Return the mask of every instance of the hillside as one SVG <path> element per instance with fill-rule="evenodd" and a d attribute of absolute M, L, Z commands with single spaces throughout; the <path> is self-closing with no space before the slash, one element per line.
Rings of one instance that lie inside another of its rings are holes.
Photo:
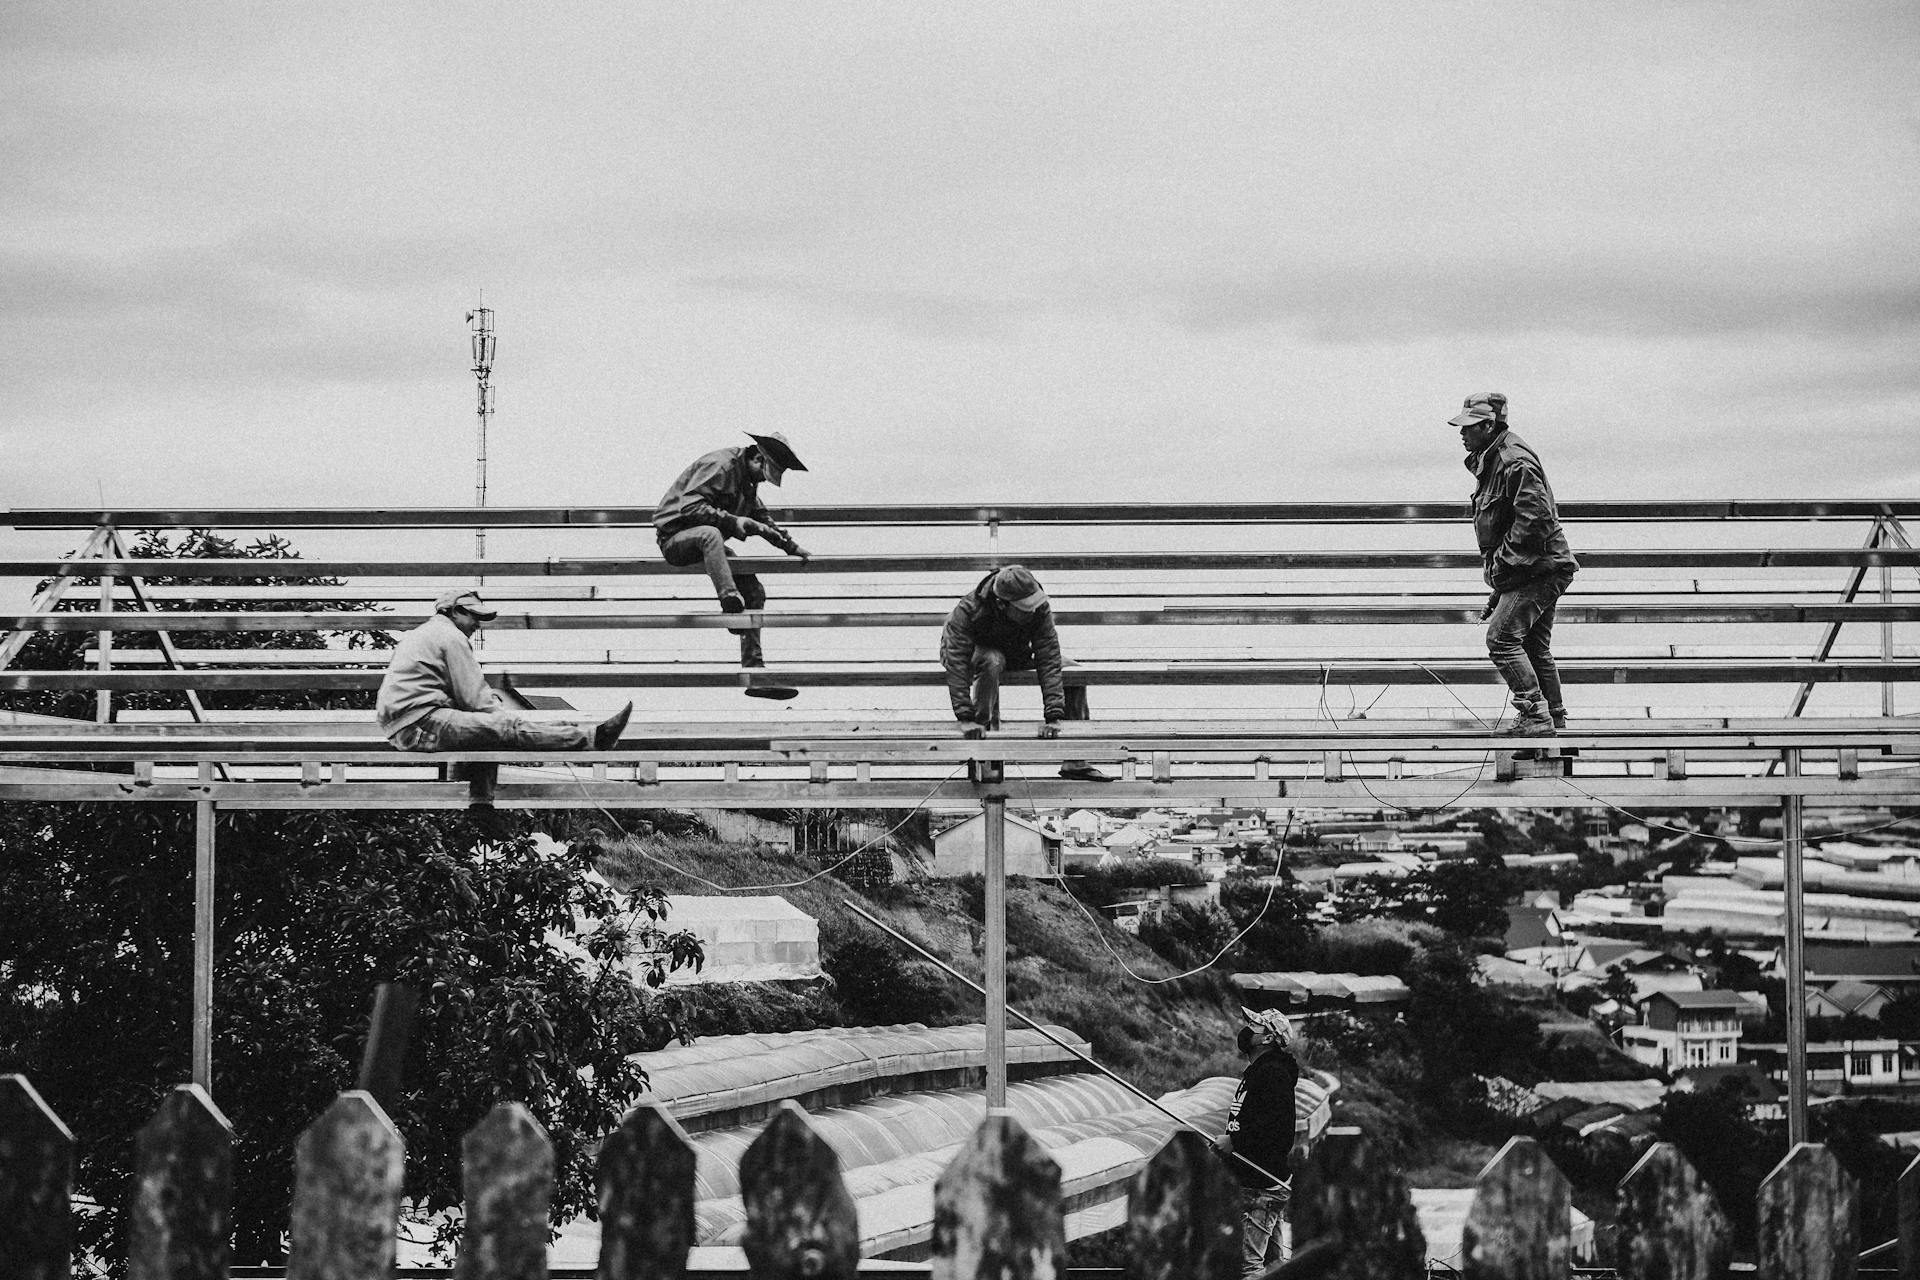
<path fill-rule="evenodd" d="M 981 1019 L 980 999 L 849 912 L 851 899 L 976 981 L 981 978 L 981 882 L 920 880 L 858 890 L 802 855 L 697 837 L 653 835 L 616 841 L 602 861 L 602 871 L 616 886 L 647 881 L 667 893 L 713 893 L 701 880 L 782 896 L 820 921 L 823 963 L 834 984 L 811 993 L 762 984 L 676 989 L 665 998 L 682 1001 L 686 1025 L 696 1035 L 917 1021 L 939 1026 Z M 1237 1006 L 1222 970 L 1155 984 L 1176 972 L 1167 960 L 1048 884 L 1015 879 L 1008 894 L 1009 1001 L 1038 1020 L 1066 1025 L 1088 1038 L 1100 1062 L 1152 1094 L 1183 1088 L 1212 1075 L 1238 1075 L 1243 1065 L 1233 1045 L 1239 1024 Z M 1336 1027 L 1329 1038 L 1303 1037 L 1302 1059 L 1341 1078 L 1335 1120 L 1362 1125 L 1423 1185 L 1464 1185 L 1495 1149 L 1489 1137 L 1436 1110 L 1419 1051 L 1405 1028 Z M 1415 948 L 1438 931 L 1388 925 L 1362 930 L 1407 938 Z"/>

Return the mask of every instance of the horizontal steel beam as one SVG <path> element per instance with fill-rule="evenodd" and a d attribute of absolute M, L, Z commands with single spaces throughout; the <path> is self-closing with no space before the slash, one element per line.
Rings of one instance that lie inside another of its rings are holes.
<path fill-rule="evenodd" d="M 783 523 L 819 525 L 912 524 L 924 525 L 1210 523 L 1451 523 L 1463 518 L 1459 502 L 939 504 L 862 504 L 778 506 L 771 513 Z M 649 526 L 653 509 L 639 506 L 568 507 L 516 507 L 12 509 L 3 520 L 17 528 L 76 528 L 108 523 L 124 528 L 201 527 L 232 528 L 464 528 Z M 1731 521 L 1855 520 L 1877 516 L 1920 517 L 1920 503 L 1911 499 L 1845 500 L 1702 500 L 1568 501 L 1558 504 L 1562 518 L 1575 521 Z"/>
<path fill-rule="evenodd" d="M 1138 553 L 1116 552 L 1037 552 L 1016 557 L 989 553 L 940 553 L 885 555 L 821 555 L 805 561 L 789 557 L 739 557 L 737 567 L 743 571 L 780 574 L 885 573 L 901 572 L 981 574 L 1016 560 L 1037 571 L 1151 571 L 1225 573 L 1253 570 L 1361 570 L 1480 571 L 1481 559 L 1473 552 L 1383 550 L 1379 551 L 1239 551 Z M 298 560 L 120 558 L 84 561 L 87 569 L 116 576 L 176 576 L 200 579 L 257 579 L 263 577 L 508 577 L 653 576 L 689 573 L 649 555 L 629 558 L 554 557 L 542 559 L 445 560 L 302 559 Z M 1583 568 L 1748 569 L 1920 566 L 1920 548 L 1682 548 L 1582 550 Z M 34 558 L 0 560 L 0 577 L 38 577 L 73 570 L 74 560 Z M 287 587 L 288 598 L 298 597 L 298 586 Z"/>
<path fill-rule="evenodd" d="M 989 786 L 955 780 L 928 787 L 924 782 L 879 780 L 785 781 L 500 783 L 494 792 L 497 807 L 553 809 L 770 808 L 848 807 L 911 808 L 976 804 L 992 794 L 1018 805 L 1140 807 L 1177 802 L 1253 807 L 1446 809 L 1491 807 L 1586 808 L 1613 805 L 1632 810 L 1684 807 L 1776 807 L 1784 795 L 1796 795 L 1813 805 L 1863 806 L 1910 805 L 1920 799 L 1920 775 L 1768 778 L 1530 778 L 1499 782 L 1490 767 L 1483 778 L 1350 779 L 1346 781 L 1183 779 L 1086 784 L 1051 778 L 1019 779 Z M 373 782 L 117 781 L 104 778 L 96 782 L 0 780 L 0 801 L 56 801 L 177 803 L 210 799 L 230 808 L 463 808 L 469 801 L 465 784 L 430 782 Z"/>
<path fill-rule="evenodd" d="M 1481 602 L 1449 606 L 1376 604 L 1289 606 L 1166 605 L 1128 608 L 1061 608 L 1053 611 L 1061 625 L 1166 626 L 1476 625 L 1481 621 Z M 433 616 L 432 612 L 312 611 L 176 611 L 148 613 L 58 613 L 0 614 L 0 629 L 60 632 L 207 632 L 397 630 L 414 628 Z M 687 613 L 595 612 L 540 613 L 502 612 L 487 627 L 496 630 L 656 630 L 737 628 L 744 623 L 773 629 L 938 628 L 946 621 L 947 611 L 786 612 L 759 610 L 731 616 L 710 609 Z M 1920 603 L 1861 603 L 1837 604 L 1570 603 L 1557 608 L 1558 624 L 1710 625 L 1790 625 L 1920 621 Z"/>
<path fill-rule="evenodd" d="M 567 688 L 744 688 L 769 685 L 831 687 L 944 687 L 945 671 L 929 664 L 787 665 L 747 671 L 717 664 L 505 664 L 490 666 L 489 680 L 510 680 L 521 690 Z M 1402 662 L 1220 661 L 1085 662 L 1068 669 L 1068 684 L 1097 687 L 1281 686 L 1425 684 L 1437 679 L 1451 685 L 1498 684 L 1499 675 L 1483 662 L 1411 663 Z M 1837 658 L 1824 661 L 1787 659 L 1758 661 L 1680 659 L 1641 661 L 1570 659 L 1558 663 L 1563 684 L 1905 683 L 1920 680 L 1920 661 Z M 0 670 L 0 691 L 175 690 L 369 691 L 378 688 L 382 673 L 368 670 L 239 669 L 182 671 Z M 1007 675 L 1008 683 L 1034 683 L 1031 671 Z"/>

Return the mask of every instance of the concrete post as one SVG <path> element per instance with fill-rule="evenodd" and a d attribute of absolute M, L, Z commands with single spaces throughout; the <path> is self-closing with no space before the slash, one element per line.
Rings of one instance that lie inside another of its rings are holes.
<path fill-rule="evenodd" d="M 191 1080 L 213 1096 L 211 1032 L 214 949 L 215 803 L 209 799 L 195 802 L 194 951 L 191 1044 Z"/>

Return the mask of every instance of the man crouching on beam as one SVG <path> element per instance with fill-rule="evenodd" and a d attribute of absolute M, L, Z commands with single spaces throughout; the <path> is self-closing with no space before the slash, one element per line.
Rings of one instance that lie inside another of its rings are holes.
<path fill-rule="evenodd" d="M 402 751 L 513 750 L 609 750 L 616 744 L 632 713 L 632 702 L 596 726 L 575 722 L 540 721 L 518 714 L 485 680 L 469 639 L 497 615 L 473 589 L 456 587 L 439 594 L 434 603 L 435 615 L 404 635 L 394 650 L 377 695 L 376 713 L 382 733 Z"/>
<path fill-rule="evenodd" d="M 1000 726 L 1000 683 L 1007 671 L 1035 670 L 1042 690 L 1044 722 L 1038 734 L 1042 738 L 1058 738 L 1060 719 L 1089 719 L 1085 686 L 1065 687 L 1062 672 L 1064 661 L 1048 598 L 1032 573 L 1016 563 L 991 572 L 953 607 L 943 629 L 940 651 L 952 708 L 968 739 Z M 1061 778 L 1093 782 L 1111 781 L 1108 775 L 1084 760 L 1068 760 L 1059 769 Z"/>

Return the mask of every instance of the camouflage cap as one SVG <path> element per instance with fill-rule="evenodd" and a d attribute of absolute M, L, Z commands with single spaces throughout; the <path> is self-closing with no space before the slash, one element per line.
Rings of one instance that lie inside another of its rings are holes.
<path fill-rule="evenodd" d="M 1250 1027 L 1266 1035 L 1275 1043 L 1283 1047 L 1291 1047 L 1295 1037 L 1295 1027 L 1286 1014 L 1278 1010 L 1255 1010 L 1242 1007 L 1242 1015 Z"/>

